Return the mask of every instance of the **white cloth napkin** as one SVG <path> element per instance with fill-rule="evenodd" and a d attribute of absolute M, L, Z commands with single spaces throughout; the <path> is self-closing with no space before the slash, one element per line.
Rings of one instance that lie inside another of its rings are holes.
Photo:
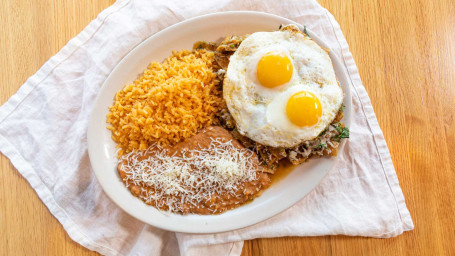
<path fill-rule="evenodd" d="M 362 84 L 355 64 L 339 26 L 331 14 L 313 0 L 287 1 L 264 0 L 260 1 L 227 0 L 219 1 L 204 0 L 196 3 L 182 0 L 163 1 L 127 0 L 117 2 L 103 12 L 23 85 L 0 109 L 0 149 L 28 181 L 51 212 L 60 222 L 73 240 L 90 249 L 106 255 L 224 255 L 240 255 L 244 240 L 265 237 L 336 235 L 365 236 L 383 238 L 395 236 L 413 228 L 412 220 L 406 207 L 386 143 L 377 121 L 368 96 Z M 273 13 L 306 25 L 327 43 L 332 51 L 342 58 L 351 82 L 353 119 L 350 129 L 352 134 L 343 151 L 339 153 L 337 165 L 310 194 L 291 208 L 272 218 L 253 226 L 230 232 L 203 235 L 175 233 L 161 230 L 145 224 L 129 216 L 108 199 L 101 189 L 92 172 L 87 152 L 87 123 L 96 96 L 103 82 L 114 67 L 127 53 L 143 40 L 156 32 L 182 20 L 203 14 L 230 10 L 251 10 Z"/>

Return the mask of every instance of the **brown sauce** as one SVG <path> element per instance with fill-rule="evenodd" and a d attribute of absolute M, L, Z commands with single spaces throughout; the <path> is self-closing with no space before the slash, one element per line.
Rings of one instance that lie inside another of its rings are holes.
<path fill-rule="evenodd" d="M 280 161 L 279 165 L 275 171 L 274 174 L 271 175 L 271 185 L 277 184 L 278 183 L 289 175 L 297 166 L 292 164 L 288 161 L 287 160 L 284 160 Z"/>

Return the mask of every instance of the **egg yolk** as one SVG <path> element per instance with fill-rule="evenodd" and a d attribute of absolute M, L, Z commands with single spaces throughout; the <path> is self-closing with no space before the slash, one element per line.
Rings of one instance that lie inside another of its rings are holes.
<path fill-rule="evenodd" d="M 291 61 L 287 55 L 279 53 L 274 52 L 270 52 L 261 57 L 258 63 L 257 68 L 257 77 L 260 83 L 264 86 L 268 88 L 273 88 L 281 85 L 287 83 L 291 79 L 293 71 L 293 67 Z"/>
<path fill-rule="evenodd" d="M 307 126 L 311 126 L 317 124 L 322 114 L 322 109 L 321 104 L 318 98 L 312 93 L 306 91 L 302 91 L 294 94 L 290 97 L 287 103 L 286 108 L 286 112 L 287 116 L 291 122 L 300 127 Z"/>

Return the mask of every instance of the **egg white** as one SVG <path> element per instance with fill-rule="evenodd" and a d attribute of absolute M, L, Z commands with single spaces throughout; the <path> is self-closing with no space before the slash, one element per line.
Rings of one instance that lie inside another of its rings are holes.
<path fill-rule="evenodd" d="M 331 61 L 326 51 L 310 39 L 301 34 L 288 31 L 277 31 L 273 32 L 259 32 L 251 34 L 248 38 L 243 41 L 237 50 L 230 58 L 230 62 L 226 72 L 223 88 L 223 96 L 240 133 L 261 144 L 274 147 L 293 147 L 307 140 L 314 139 L 334 120 L 343 100 L 343 91 L 338 85 Z M 266 88 L 259 83 L 256 75 L 258 62 L 261 57 L 271 51 L 281 52 L 289 56 L 293 66 L 293 73 L 289 82 L 274 88 Z M 299 127 L 294 124 L 287 118 L 286 111 L 287 100 L 295 93 L 300 91 L 309 91 L 316 95 L 321 103 L 322 109 L 322 115 L 318 123 L 313 126 Z"/>

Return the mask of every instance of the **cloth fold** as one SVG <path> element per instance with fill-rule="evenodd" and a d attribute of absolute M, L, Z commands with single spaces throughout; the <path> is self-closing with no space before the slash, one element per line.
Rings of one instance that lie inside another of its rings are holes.
<path fill-rule="evenodd" d="M 91 250 L 108 255 L 240 255 L 244 240 L 265 237 L 337 235 L 363 236 L 383 238 L 392 237 L 413 229 L 413 223 L 405 202 L 386 143 L 342 31 L 332 15 L 313 0 L 290 1 L 254 1 L 228 0 L 216 1 L 204 0 L 194 4 L 189 1 L 175 0 L 167 1 L 123 0 L 106 9 L 76 37 L 39 69 L 0 109 L 0 150 L 27 180 L 50 211 L 61 223 L 72 239 Z M 156 32 L 185 19 L 208 13 L 235 10 L 247 10 L 267 12 L 285 17 L 305 25 L 318 35 L 343 62 L 350 79 L 352 95 L 352 111 L 351 136 L 343 151 L 339 152 L 337 164 L 314 190 L 298 203 L 284 212 L 258 224 L 238 230 L 221 233 L 200 235 L 168 232 L 145 224 L 128 215 L 107 198 L 95 178 L 91 168 L 87 152 L 87 124 L 95 98 L 102 84 L 110 72 L 121 59 L 138 44 Z"/>

